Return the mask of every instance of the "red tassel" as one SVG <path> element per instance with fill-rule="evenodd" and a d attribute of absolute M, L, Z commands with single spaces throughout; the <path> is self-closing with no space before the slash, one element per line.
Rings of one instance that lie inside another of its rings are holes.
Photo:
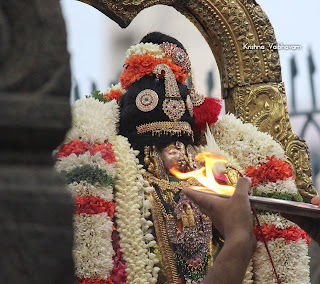
<path fill-rule="evenodd" d="M 218 120 L 218 117 L 220 113 L 222 106 L 221 100 L 220 100 L 216 98 L 212 98 L 206 97 L 203 103 L 199 106 L 194 106 L 193 110 L 194 112 L 194 122 L 192 126 L 192 128 L 194 132 L 203 131 L 206 129 L 207 123 L 209 127 L 210 126 Z"/>

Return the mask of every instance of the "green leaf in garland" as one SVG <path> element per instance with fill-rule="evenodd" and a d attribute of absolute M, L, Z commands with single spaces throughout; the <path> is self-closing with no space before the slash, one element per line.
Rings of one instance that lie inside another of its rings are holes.
<path fill-rule="evenodd" d="M 108 175 L 106 171 L 101 169 L 97 166 L 96 166 L 85 165 L 81 167 L 77 167 L 72 170 L 68 172 L 67 171 L 63 171 L 61 172 L 65 178 L 67 183 L 70 184 L 74 182 L 86 181 L 87 182 L 94 185 L 110 186 L 110 185 L 114 187 L 115 182 L 113 178 L 112 177 Z"/>
<path fill-rule="evenodd" d="M 286 200 L 292 201 L 303 202 L 303 199 L 299 193 L 295 194 L 284 193 L 278 192 L 269 193 L 261 192 L 257 191 L 255 187 L 253 190 L 253 195 L 256 196 L 271 198 Z"/>
<path fill-rule="evenodd" d="M 102 95 L 104 94 L 99 92 L 101 91 L 97 90 L 95 92 L 94 90 L 91 94 L 93 95 L 89 96 L 86 96 L 86 98 L 88 98 L 93 97 L 93 98 L 105 103 L 109 102 L 111 100 L 107 98 Z"/>

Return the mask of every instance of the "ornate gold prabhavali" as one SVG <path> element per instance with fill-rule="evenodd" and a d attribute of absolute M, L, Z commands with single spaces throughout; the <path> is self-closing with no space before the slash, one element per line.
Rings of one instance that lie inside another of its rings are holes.
<path fill-rule="evenodd" d="M 184 15 L 197 27 L 208 43 L 216 59 L 220 74 L 223 94 L 226 104 L 226 111 L 233 113 L 244 122 L 250 122 L 258 127 L 260 131 L 267 132 L 273 136 L 276 141 L 280 142 L 285 150 L 289 160 L 293 167 L 297 185 L 302 196 L 307 203 L 312 197 L 318 194 L 312 182 L 312 173 L 308 148 L 304 140 L 295 135 L 292 130 L 287 109 L 285 89 L 282 82 L 280 62 L 274 30 L 262 8 L 253 0 L 108 0 L 80 0 L 96 8 L 116 22 L 123 28 L 127 27 L 141 10 L 159 4 L 171 6 Z"/>

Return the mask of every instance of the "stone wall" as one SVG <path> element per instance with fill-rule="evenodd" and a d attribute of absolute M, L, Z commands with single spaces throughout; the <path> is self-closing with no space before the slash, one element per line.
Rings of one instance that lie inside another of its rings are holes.
<path fill-rule="evenodd" d="M 72 247 L 73 240 L 72 223 L 72 198 L 66 191 L 63 180 L 54 172 L 51 153 L 62 141 L 71 121 L 69 101 L 70 87 L 70 78 L 69 55 L 67 51 L 65 26 L 58 0 L 41 0 L 11 0 L 0 2 L 0 135 L 1 139 L 0 158 L 0 283 L 73 283 L 73 272 Z"/>

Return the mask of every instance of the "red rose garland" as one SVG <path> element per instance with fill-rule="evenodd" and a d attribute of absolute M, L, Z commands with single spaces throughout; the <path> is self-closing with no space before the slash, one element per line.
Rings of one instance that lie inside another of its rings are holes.
<path fill-rule="evenodd" d="M 115 207 L 114 203 L 111 201 L 106 201 L 103 199 L 99 197 L 95 197 L 91 195 L 90 197 L 84 196 L 76 197 L 76 201 L 75 210 L 76 214 L 82 214 L 80 213 L 91 214 L 97 214 L 106 212 L 110 218 L 111 217 L 112 217 Z"/>
<path fill-rule="evenodd" d="M 290 177 L 294 177 L 291 166 L 290 164 L 279 159 L 277 161 L 274 156 L 274 155 L 271 157 L 267 156 L 267 158 L 268 162 L 257 167 L 249 166 L 246 170 L 247 175 L 246 176 L 251 178 L 252 184 L 252 186 L 255 186 L 261 183 L 275 182 L 278 180 L 286 180 Z"/>
<path fill-rule="evenodd" d="M 268 243 L 268 241 L 280 238 L 284 238 L 285 240 L 288 244 L 292 241 L 296 242 L 300 239 L 306 239 L 307 243 L 308 244 L 309 244 L 311 240 L 307 233 L 303 230 L 297 227 L 290 226 L 285 228 L 286 229 L 280 229 L 278 228 L 274 225 L 268 226 L 267 224 L 263 224 L 261 227 L 265 239 Z M 258 240 L 263 241 L 262 235 L 258 225 L 256 225 L 253 230 Z"/>
<path fill-rule="evenodd" d="M 59 149 L 57 155 L 57 160 L 60 160 L 61 157 L 66 157 L 72 154 L 73 153 L 77 155 L 78 156 L 85 153 L 85 152 L 89 151 L 92 156 L 99 152 L 101 152 L 101 156 L 106 162 L 111 163 L 115 162 L 115 157 L 112 148 L 112 144 L 110 143 L 95 144 L 91 147 L 87 142 L 83 141 L 74 140 L 69 143 L 62 145 Z"/>
<path fill-rule="evenodd" d="M 90 147 L 90 146 L 87 142 L 83 141 L 74 140 L 70 142 L 70 143 L 62 145 L 59 149 L 57 155 L 57 159 L 59 160 L 62 156 L 66 157 L 72 154 L 73 153 L 77 155 L 78 156 L 85 153 Z"/>

